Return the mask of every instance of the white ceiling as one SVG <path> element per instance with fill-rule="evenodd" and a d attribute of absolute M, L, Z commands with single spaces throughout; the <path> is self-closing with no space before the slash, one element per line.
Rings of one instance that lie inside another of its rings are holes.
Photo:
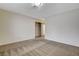
<path fill-rule="evenodd" d="M 51 15 L 55 15 L 60 13 L 74 9 L 75 9 L 79 8 L 79 4 L 75 3 L 76 4 L 70 3 L 71 4 L 65 3 L 44 3 L 44 5 L 42 7 L 38 8 L 32 6 L 32 3 L 0 3 L 0 9 L 6 10 L 11 12 L 15 12 L 21 14 L 35 18 L 47 18 L 51 16 Z"/>

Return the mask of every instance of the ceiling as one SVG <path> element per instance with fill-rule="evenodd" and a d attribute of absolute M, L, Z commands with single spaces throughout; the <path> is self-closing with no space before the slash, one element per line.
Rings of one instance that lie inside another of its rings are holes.
<path fill-rule="evenodd" d="M 52 15 L 56 15 L 60 13 L 74 9 L 75 9 L 79 8 L 79 4 L 77 3 L 72 4 L 74 3 L 44 3 L 42 7 L 39 8 L 35 7 L 32 6 L 32 3 L 0 3 L 0 9 L 7 10 L 8 11 L 17 13 L 21 14 L 35 18 L 47 18 L 51 16 Z"/>

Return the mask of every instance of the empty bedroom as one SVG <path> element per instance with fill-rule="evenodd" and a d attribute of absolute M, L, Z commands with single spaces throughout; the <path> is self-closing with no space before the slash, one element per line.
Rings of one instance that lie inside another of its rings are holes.
<path fill-rule="evenodd" d="M 0 56 L 79 56 L 79 3 L 37 3 L 39 4 L 35 3 L 0 3 Z"/>

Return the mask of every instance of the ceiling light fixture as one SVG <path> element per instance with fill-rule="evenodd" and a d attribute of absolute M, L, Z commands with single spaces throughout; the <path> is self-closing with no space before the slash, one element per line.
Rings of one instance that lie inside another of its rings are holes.
<path fill-rule="evenodd" d="M 44 4 L 42 3 L 33 3 L 32 5 L 35 7 L 40 7 Z"/>

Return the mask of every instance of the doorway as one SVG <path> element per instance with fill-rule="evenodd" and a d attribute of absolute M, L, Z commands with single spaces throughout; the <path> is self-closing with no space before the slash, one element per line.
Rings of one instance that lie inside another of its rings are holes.
<path fill-rule="evenodd" d="M 35 38 L 43 38 L 44 40 L 45 34 L 45 24 L 41 22 L 35 22 Z"/>

